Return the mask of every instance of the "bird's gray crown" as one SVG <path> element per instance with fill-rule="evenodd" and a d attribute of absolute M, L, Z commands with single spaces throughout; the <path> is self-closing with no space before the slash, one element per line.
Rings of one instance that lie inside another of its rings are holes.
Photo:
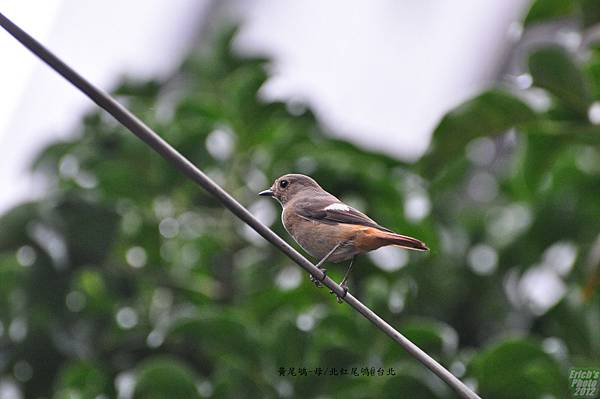
<path fill-rule="evenodd" d="M 308 176 L 300 174 L 286 174 L 276 179 L 270 190 L 275 198 L 284 205 L 298 194 L 308 191 L 317 192 L 324 191 L 315 180 Z"/>

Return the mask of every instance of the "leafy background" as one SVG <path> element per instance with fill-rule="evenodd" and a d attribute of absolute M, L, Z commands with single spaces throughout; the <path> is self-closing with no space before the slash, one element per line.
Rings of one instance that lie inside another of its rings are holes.
<path fill-rule="evenodd" d="M 569 367 L 600 367 L 600 347 L 600 44 L 597 33 L 600 11 L 597 0 L 535 0 L 524 20 L 525 32 L 498 84 L 448 113 L 435 130 L 429 152 L 413 166 L 327 136 L 305 104 L 263 103 L 256 94 L 267 78 L 268 60 L 241 58 L 230 51 L 234 28 L 215 34 L 210 51 L 194 51 L 176 74 L 166 81 L 124 81 L 114 95 L 282 236 L 278 205 L 255 196 L 277 176 L 292 171 L 310 174 L 329 190 L 397 231 L 423 239 L 433 250 L 427 255 L 387 251 L 358 260 L 350 290 L 399 330 L 487 398 L 569 398 Z M 325 289 L 317 290 L 302 272 L 103 112 L 92 112 L 83 119 L 73 140 L 49 145 L 31 165 L 48 189 L 45 198 L 17 206 L 0 218 L 0 374 L 26 397 L 64 398 L 335 397 L 360 398 L 377 397 L 452 398 L 453 392 L 385 336 L 344 305 L 338 305 Z M 566 21 L 577 45 L 527 39 Z M 302 368 L 357 369 L 359 376 L 292 376 L 288 371 Z M 363 366 L 385 371 L 383 376 L 363 376 Z M 344 268 L 332 266 L 329 273 L 338 280 Z"/>

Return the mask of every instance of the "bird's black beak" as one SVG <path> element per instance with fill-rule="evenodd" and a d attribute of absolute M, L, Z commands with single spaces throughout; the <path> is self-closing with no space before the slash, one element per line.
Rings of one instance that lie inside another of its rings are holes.
<path fill-rule="evenodd" d="M 257 194 L 260 196 L 268 196 L 272 197 L 274 196 L 274 192 L 270 189 L 266 189 Z"/>

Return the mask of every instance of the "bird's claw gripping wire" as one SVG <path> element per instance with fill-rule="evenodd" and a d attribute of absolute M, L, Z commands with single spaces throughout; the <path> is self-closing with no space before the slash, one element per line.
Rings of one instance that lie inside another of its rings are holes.
<path fill-rule="evenodd" d="M 323 277 L 319 279 L 311 274 L 310 276 L 310 280 L 314 283 L 317 288 L 321 288 L 323 286 L 323 282 L 327 276 L 327 269 L 322 267 L 319 267 L 317 268 L 323 272 Z"/>
<path fill-rule="evenodd" d="M 356 257 L 352 257 L 350 264 L 341 282 L 340 281 L 340 286 L 344 292 L 342 296 L 335 294 L 337 299 L 337 302 L 341 304 L 346 296 L 348 292 L 348 279 L 354 263 Z M 334 292 L 330 290 L 330 293 L 334 294 Z"/>
<path fill-rule="evenodd" d="M 343 303 L 343 300 L 349 292 L 348 287 L 346 282 L 342 282 L 340 285 L 343 291 L 343 295 L 341 296 L 337 294 L 332 290 L 331 289 L 330 294 L 334 294 L 336 297 L 336 299 L 339 304 Z"/>

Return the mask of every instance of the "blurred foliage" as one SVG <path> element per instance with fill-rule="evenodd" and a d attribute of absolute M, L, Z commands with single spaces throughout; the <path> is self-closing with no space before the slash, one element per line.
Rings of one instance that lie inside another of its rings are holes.
<path fill-rule="evenodd" d="M 209 51 L 194 53 L 173 77 L 163 82 L 126 82 L 114 93 L 131 110 L 285 238 L 276 203 L 255 196 L 276 177 L 289 171 L 310 174 L 329 190 L 395 230 L 425 240 L 432 249 L 430 254 L 407 254 L 397 249 L 358 259 L 350 290 L 397 328 L 487 398 L 567 397 L 569 366 L 597 366 L 600 358 L 600 125 L 600 45 L 591 42 L 574 50 L 552 45 L 530 49 L 519 79 L 527 84 L 501 84 L 447 113 L 435 131 L 430 151 L 415 165 L 408 165 L 387 156 L 369 152 L 323 133 L 310 109 L 301 103 L 266 103 L 257 94 L 267 78 L 268 60 L 241 58 L 230 52 L 234 29 L 216 37 Z M 451 398 L 455 394 L 405 352 L 346 306 L 337 304 L 325 289 L 317 290 L 299 269 L 103 112 L 88 113 L 73 140 L 47 146 L 32 167 L 48 187 L 45 198 L 15 207 L 0 218 L 0 385 L 16 387 L 28 398 L 317 397 L 369 398 L 374 397 Z M 599 21 L 595 1 L 537 0 L 525 19 L 525 28 L 561 17 L 577 19 L 583 36 Z M 314 376 L 315 368 L 360 369 L 393 369 L 396 375 Z M 309 376 L 289 375 L 290 368 L 308 368 Z M 330 275 L 340 279 L 344 267 L 331 266 Z"/>

